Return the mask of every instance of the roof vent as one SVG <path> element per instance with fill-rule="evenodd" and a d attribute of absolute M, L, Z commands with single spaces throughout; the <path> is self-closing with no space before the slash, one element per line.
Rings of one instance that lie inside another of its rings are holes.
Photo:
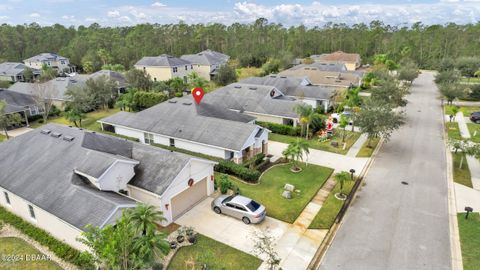
<path fill-rule="evenodd" d="M 188 106 L 192 104 L 192 102 L 184 102 L 181 104 L 186 105 Z"/>
<path fill-rule="evenodd" d="M 234 88 L 240 89 L 241 87 L 242 86 L 236 85 L 235 84 Z"/>
<path fill-rule="evenodd" d="M 280 78 L 284 78 L 284 79 L 288 77 L 284 76 L 280 76 Z"/>
<path fill-rule="evenodd" d="M 173 104 L 177 103 L 177 100 L 169 100 L 168 103 L 172 103 Z"/>
<path fill-rule="evenodd" d="M 317 68 L 312 68 L 312 70 L 317 70 Z"/>
<path fill-rule="evenodd" d="M 40 133 L 43 134 L 47 135 L 51 133 L 51 130 L 43 129 L 45 130 L 41 130 Z"/>
<path fill-rule="evenodd" d="M 257 87 L 249 87 L 250 90 L 257 90 Z"/>
<path fill-rule="evenodd" d="M 72 136 L 65 136 L 64 135 L 63 140 L 66 141 L 70 142 L 74 140 L 74 137 Z"/>
<path fill-rule="evenodd" d="M 276 75 L 270 75 L 271 78 L 276 78 Z"/>
<path fill-rule="evenodd" d="M 56 138 L 59 138 L 62 134 L 57 132 L 53 132 L 49 135 Z"/>
<path fill-rule="evenodd" d="M 310 68 L 305 68 L 305 70 L 310 70 Z"/>

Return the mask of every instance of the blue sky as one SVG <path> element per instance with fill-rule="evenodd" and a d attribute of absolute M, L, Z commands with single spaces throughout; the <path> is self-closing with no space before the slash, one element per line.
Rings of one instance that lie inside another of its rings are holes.
<path fill-rule="evenodd" d="M 351 25 L 357 23 L 367 23 L 373 20 L 381 20 L 388 24 L 397 25 L 410 24 L 419 21 L 429 24 L 443 24 L 449 22 L 464 23 L 476 23 L 480 21 L 480 0 L 440 0 L 402 1 L 386 0 L 382 1 L 322 0 L 313 1 L 301 0 L 291 1 L 259 0 L 255 1 L 235 0 L 163 0 L 155 1 L 142 0 L 136 1 L 116 0 L 0 0 L 0 23 L 19 24 L 36 22 L 42 25 L 50 25 L 56 23 L 67 25 L 89 25 L 94 22 L 107 26 L 130 25 L 147 22 L 154 23 L 175 23 L 181 20 L 187 23 L 207 23 L 218 22 L 228 24 L 235 22 L 249 23 L 260 17 L 264 17 L 272 22 L 281 23 L 287 26 L 302 24 L 310 27 L 323 25 L 327 22 L 345 23 Z"/>

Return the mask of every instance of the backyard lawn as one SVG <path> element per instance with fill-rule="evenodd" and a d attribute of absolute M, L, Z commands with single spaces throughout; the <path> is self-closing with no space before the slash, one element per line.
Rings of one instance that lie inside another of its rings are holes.
<path fill-rule="evenodd" d="M 91 112 L 86 114 L 86 118 L 82 121 L 82 128 L 94 131 L 98 131 L 99 132 L 101 131 L 101 127 L 97 120 L 107 117 L 116 113 L 119 112 L 119 109 L 109 109 L 108 111 L 104 110 L 100 110 Z M 66 125 L 73 125 L 73 123 L 69 121 L 62 116 L 58 117 L 49 119 L 49 122 L 54 123 L 55 123 Z M 44 124 L 40 123 L 40 119 L 31 123 L 31 128 L 36 128 Z"/>
<path fill-rule="evenodd" d="M 458 125 L 458 123 L 454 122 L 447 122 L 445 126 L 447 130 L 448 138 L 451 139 L 460 140 L 462 139 Z"/>
<path fill-rule="evenodd" d="M 30 270 L 39 270 L 62 269 L 54 262 L 49 260 L 45 260 L 27 261 L 27 255 L 31 259 L 33 254 L 36 258 L 42 258 L 42 256 L 46 256 L 32 246 L 23 240 L 18 238 L 12 237 L 2 237 L 0 240 L 0 253 L 3 257 L 8 254 L 14 254 L 22 256 L 18 259 L 23 258 L 23 260 L 15 261 L 6 261 L 4 258 L 0 259 L 0 269 L 11 270 L 15 269 Z"/>
<path fill-rule="evenodd" d="M 371 147 L 368 147 L 368 141 L 367 141 L 363 144 L 361 148 L 357 154 L 356 157 L 371 157 L 371 155 L 372 155 L 380 140 L 380 138 L 373 138 L 371 142 Z"/>
<path fill-rule="evenodd" d="M 170 270 L 197 269 L 224 269 L 247 270 L 257 269 L 262 262 L 260 259 L 207 237 L 203 235 L 197 234 L 197 243 L 190 246 L 180 248 L 172 259 L 167 269 Z M 194 268 L 193 266 L 187 262 L 195 262 Z M 205 263 L 208 268 L 202 268 Z"/>
<path fill-rule="evenodd" d="M 334 188 L 330 193 L 322 206 L 320 210 L 315 217 L 309 227 L 309 229 L 330 229 L 334 222 L 336 217 L 343 205 L 344 201 L 337 199 L 334 195 L 340 192 L 340 185 L 336 184 Z M 349 181 L 344 186 L 344 193 L 349 194 L 355 182 Z"/>
<path fill-rule="evenodd" d="M 470 172 L 468 164 L 465 157 L 465 154 L 461 153 L 453 153 L 452 151 L 453 169 L 453 174 L 454 182 L 464 185 L 471 188 L 473 187 L 472 185 Z M 459 167 L 462 156 L 464 157 L 463 159 L 463 163 L 461 168 Z"/>
<path fill-rule="evenodd" d="M 469 117 L 472 112 L 476 112 L 480 111 L 480 107 L 476 106 L 460 106 L 459 108 L 462 113 L 463 111 L 463 113 L 465 117 Z M 452 114 L 452 108 L 456 105 L 445 105 L 445 114 L 448 115 Z"/>
<path fill-rule="evenodd" d="M 251 67 L 247 67 L 243 68 L 236 68 L 237 78 L 239 81 L 246 78 L 250 77 L 254 77 L 259 76 L 262 74 L 262 70 L 261 68 Z"/>
<path fill-rule="evenodd" d="M 463 264 L 464 270 L 475 270 L 480 269 L 480 213 L 470 213 L 469 218 L 465 220 L 465 213 L 458 213 L 458 222 L 460 237 L 462 256 L 463 260 Z"/>
<path fill-rule="evenodd" d="M 290 171 L 291 164 L 286 164 L 275 166 L 266 171 L 261 177 L 258 184 L 254 185 L 245 183 L 235 178 L 229 177 L 240 190 L 240 194 L 251 198 L 261 203 L 266 207 L 268 216 L 290 223 L 293 223 L 307 205 L 330 176 L 333 171 L 332 169 L 310 164 L 307 166 L 303 163 L 299 165 L 304 169 L 299 173 L 294 173 Z M 282 197 L 283 189 L 286 183 L 294 185 L 299 192 L 293 192 L 292 199 L 289 200 Z M 219 174 L 217 173 L 216 179 L 219 179 Z"/>
<path fill-rule="evenodd" d="M 309 140 L 308 141 L 310 148 L 325 151 L 341 154 L 346 154 L 350 148 L 357 140 L 361 134 L 356 132 L 347 131 L 346 140 L 346 146 L 344 150 L 342 141 L 341 132 L 337 132 L 331 139 L 323 142 L 320 141 L 315 137 Z M 276 141 L 288 144 L 295 141 L 299 138 L 302 140 L 306 140 L 303 138 L 285 135 L 270 133 L 269 136 L 269 140 Z M 331 145 L 332 139 L 338 142 L 338 148 Z"/>
<path fill-rule="evenodd" d="M 476 143 L 480 143 L 480 124 L 471 123 L 467 123 L 467 125 L 469 132 L 471 136 L 471 140 Z"/>

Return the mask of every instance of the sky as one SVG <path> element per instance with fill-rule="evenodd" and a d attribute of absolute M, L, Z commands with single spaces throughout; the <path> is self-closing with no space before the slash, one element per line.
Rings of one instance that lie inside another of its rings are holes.
<path fill-rule="evenodd" d="M 406 1 L 385 0 L 381 1 L 323 0 L 316 1 L 298 0 L 287 1 L 265 0 L 259 1 L 217 0 L 139 0 L 135 1 L 117 0 L 0 0 L 0 24 L 28 24 L 34 22 L 44 25 L 50 25 L 57 23 L 68 26 L 90 25 L 95 22 L 103 26 L 120 26 L 133 25 L 141 23 L 176 23 L 180 21 L 187 23 L 223 23 L 228 25 L 235 22 L 249 23 L 260 17 L 266 18 L 271 22 L 280 23 L 286 26 L 298 25 L 302 24 L 310 27 L 321 26 L 328 22 L 352 24 L 367 23 L 373 20 L 380 20 L 387 24 L 400 26 L 412 24 L 419 21 L 429 25 L 453 22 L 460 24 L 475 23 L 480 22 L 480 0 L 414 0 Z"/>

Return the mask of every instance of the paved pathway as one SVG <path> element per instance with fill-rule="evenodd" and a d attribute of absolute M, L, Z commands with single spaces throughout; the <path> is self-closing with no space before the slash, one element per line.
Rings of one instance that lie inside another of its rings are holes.
<path fill-rule="evenodd" d="M 480 101 L 456 101 L 455 100 L 454 105 L 461 106 L 468 106 L 466 107 L 470 106 L 472 107 L 475 106 L 480 106 Z"/>
<path fill-rule="evenodd" d="M 34 130 L 31 128 L 24 127 L 16 129 L 12 130 L 9 130 L 8 133 L 9 137 L 16 137 L 31 131 Z M 0 134 L 5 135 L 5 133 L 4 131 L 0 131 Z"/>
<path fill-rule="evenodd" d="M 480 162 L 476 157 L 467 155 L 466 158 L 469 168 L 471 176 L 472 185 L 474 189 L 479 190 L 480 190 Z M 462 137 L 467 139 L 472 137 L 469 131 L 469 130 L 462 112 L 459 112 L 456 117 L 456 121 L 458 122 L 459 129 Z"/>
<path fill-rule="evenodd" d="M 464 207 L 469 206 L 473 208 L 475 213 L 476 212 L 480 212 L 480 190 L 476 190 L 463 185 L 462 184 L 454 183 L 455 194 L 456 200 L 457 212 L 465 212 Z"/>
<path fill-rule="evenodd" d="M 443 133 L 442 112 L 437 88 L 433 82 L 434 76 L 432 72 L 423 71 L 413 83 L 410 94 L 407 98 L 409 102 L 406 108 L 406 124 L 392 135 L 391 140 L 381 148 L 365 179 L 366 184 L 360 191 L 352 206 L 347 212 L 344 220 L 322 262 L 320 269 L 325 270 L 353 269 L 358 270 L 451 269 L 451 257 L 447 182 L 445 146 L 442 134 Z M 407 181 L 409 185 L 402 185 L 400 181 Z"/>
<path fill-rule="evenodd" d="M 361 134 L 361 135 L 357 141 L 353 144 L 347 153 L 346 156 L 353 157 L 355 158 L 358 153 L 363 145 L 367 140 L 367 135 L 365 134 Z"/>
<path fill-rule="evenodd" d="M 348 171 L 352 168 L 359 172 L 363 169 L 367 162 L 369 158 L 356 158 L 344 155 L 313 149 L 310 149 L 310 154 L 308 155 L 308 159 L 303 159 L 309 163 L 327 167 L 335 169 L 337 171 Z M 282 157 L 282 151 L 287 148 L 288 145 L 284 143 L 273 141 L 269 141 L 269 153 L 277 157 Z"/>

